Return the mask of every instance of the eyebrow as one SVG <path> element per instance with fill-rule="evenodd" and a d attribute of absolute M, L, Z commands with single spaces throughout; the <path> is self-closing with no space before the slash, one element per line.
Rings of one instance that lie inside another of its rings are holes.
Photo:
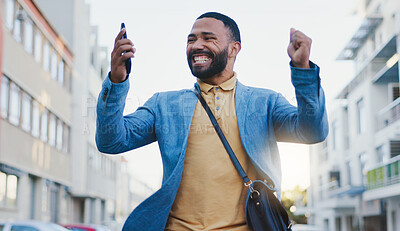
<path fill-rule="evenodd" d="M 201 32 L 202 35 L 214 35 L 215 37 L 216 34 L 212 32 Z M 189 34 L 188 37 L 194 37 L 197 35 L 193 34 Z"/>

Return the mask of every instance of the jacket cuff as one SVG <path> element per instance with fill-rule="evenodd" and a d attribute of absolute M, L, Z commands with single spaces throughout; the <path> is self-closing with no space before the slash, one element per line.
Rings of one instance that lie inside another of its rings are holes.
<path fill-rule="evenodd" d="M 315 85 L 316 85 L 317 90 L 320 86 L 320 75 L 319 77 L 320 70 L 319 66 L 314 63 L 310 61 L 309 62 L 310 68 L 308 69 L 302 68 L 298 68 L 293 66 L 292 62 L 290 62 L 291 76 L 291 80 L 295 88 L 296 87 L 306 85 L 310 86 Z"/>
<path fill-rule="evenodd" d="M 121 100 L 122 96 L 126 96 L 129 90 L 129 82 L 127 77 L 123 82 L 119 83 L 114 83 L 110 80 L 109 73 L 104 81 L 102 85 L 102 90 L 100 94 L 99 100 L 100 100 L 104 102 L 117 102 L 115 101 Z"/>

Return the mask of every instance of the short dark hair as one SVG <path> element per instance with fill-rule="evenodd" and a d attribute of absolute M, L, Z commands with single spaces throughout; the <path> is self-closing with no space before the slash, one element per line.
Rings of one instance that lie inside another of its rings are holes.
<path fill-rule="evenodd" d="M 240 31 L 237 24 L 236 23 L 233 19 L 223 14 L 216 12 L 207 12 L 198 17 L 196 20 L 203 18 L 213 18 L 218 20 L 224 23 L 225 26 L 230 30 L 232 37 L 233 40 L 236 41 L 241 42 L 240 33 Z"/>

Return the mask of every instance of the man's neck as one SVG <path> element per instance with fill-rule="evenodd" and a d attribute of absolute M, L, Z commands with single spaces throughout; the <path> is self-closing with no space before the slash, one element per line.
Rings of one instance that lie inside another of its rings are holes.
<path fill-rule="evenodd" d="M 201 81 L 211 85 L 219 85 L 230 79 L 234 76 L 234 74 L 233 70 L 229 71 L 224 70 L 224 71 L 219 74 L 214 76 L 210 78 L 204 79 L 200 79 Z"/>

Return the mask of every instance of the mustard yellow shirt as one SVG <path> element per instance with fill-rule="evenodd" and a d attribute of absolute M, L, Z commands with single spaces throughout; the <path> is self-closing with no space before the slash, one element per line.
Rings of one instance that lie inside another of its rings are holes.
<path fill-rule="evenodd" d="M 200 102 L 198 102 L 195 108 L 188 139 L 182 179 L 176 198 L 170 212 L 165 230 L 218 230 L 245 231 L 249 230 L 245 220 L 245 205 L 247 189 L 229 157 Z M 236 72 L 233 77 L 218 86 L 213 86 L 198 80 L 202 95 L 215 116 L 233 150 L 249 177 L 254 180 L 257 175 L 255 168 L 252 164 L 241 142 L 236 115 L 235 104 Z"/>

